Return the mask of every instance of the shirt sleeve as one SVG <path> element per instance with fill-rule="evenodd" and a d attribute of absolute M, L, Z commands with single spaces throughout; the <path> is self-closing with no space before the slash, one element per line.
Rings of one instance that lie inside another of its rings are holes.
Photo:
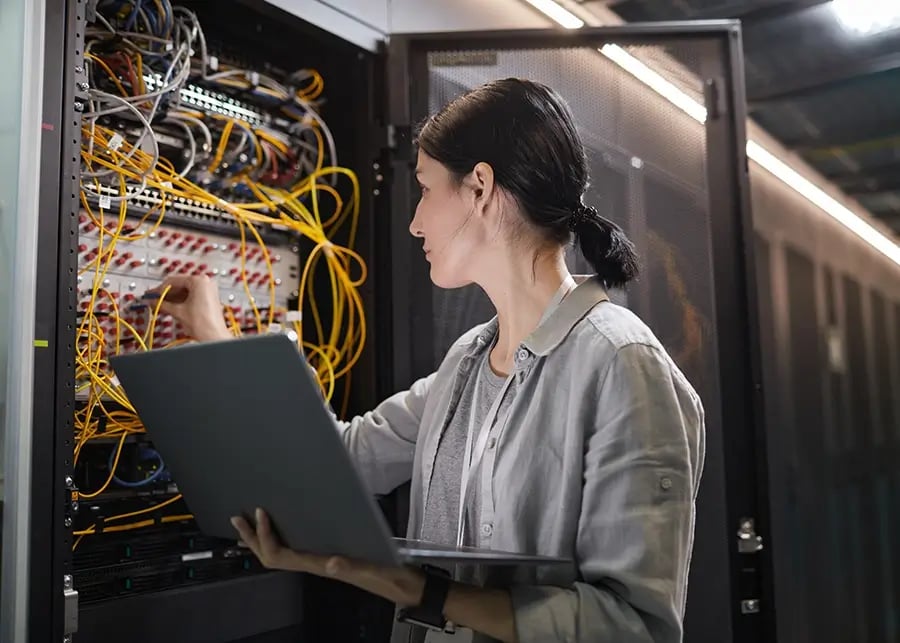
<path fill-rule="evenodd" d="M 348 422 L 338 422 L 339 433 L 357 469 L 373 494 L 386 494 L 411 479 L 416 444 L 429 390 L 436 374 L 432 374 L 413 383 L 410 389 L 396 394 L 386 399 L 372 411 L 354 418 Z"/>
<path fill-rule="evenodd" d="M 533 586 L 513 587 L 511 593 L 519 642 L 524 643 L 543 641 L 641 643 L 679 643 L 682 639 L 682 622 L 694 524 L 694 502 L 702 464 L 703 409 L 694 391 L 660 348 L 639 343 L 620 348 L 599 385 L 595 421 L 586 420 L 583 492 L 576 544 L 576 561 L 581 577 L 571 587 Z"/>

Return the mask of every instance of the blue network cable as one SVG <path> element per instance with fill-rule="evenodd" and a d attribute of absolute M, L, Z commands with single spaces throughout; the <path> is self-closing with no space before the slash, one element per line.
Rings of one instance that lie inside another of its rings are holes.
<path fill-rule="evenodd" d="M 165 465 L 163 459 L 155 449 L 140 447 L 138 457 L 139 461 L 143 462 L 154 459 L 158 461 L 159 465 L 152 475 L 142 480 L 136 481 L 129 481 L 123 480 L 114 475 L 113 481 L 119 485 L 130 488 L 136 488 L 148 485 L 159 480 L 165 471 Z M 115 457 L 116 449 L 113 449 L 111 453 L 108 466 L 112 468 Z"/>

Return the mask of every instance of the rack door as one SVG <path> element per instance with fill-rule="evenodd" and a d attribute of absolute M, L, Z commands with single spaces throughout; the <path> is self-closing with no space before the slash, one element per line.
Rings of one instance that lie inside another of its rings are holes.
<path fill-rule="evenodd" d="M 768 550 L 739 545 L 741 526 L 766 539 L 763 450 L 757 451 L 761 439 L 757 323 L 748 198 L 743 70 L 739 25 L 730 22 L 653 24 L 565 31 L 517 31 L 393 36 L 388 50 L 389 102 L 393 144 L 391 210 L 392 373 L 397 390 L 435 369 L 448 346 L 467 329 L 493 315 L 490 304 L 476 286 L 450 291 L 433 288 L 419 242 L 406 231 L 418 197 L 413 174 L 415 158 L 412 140 L 418 123 L 459 95 L 486 82 L 507 77 L 524 77 L 551 85 L 568 101 L 587 149 L 592 172 L 588 203 L 624 227 L 639 249 L 644 277 L 624 291 L 612 293 L 614 301 L 630 307 L 648 323 L 702 396 L 707 412 L 707 456 L 700 496 L 686 617 L 686 641 L 770 641 L 774 614 L 767 585 Z M 569 258 L 574 270 L 586 272 L 587 264 L 573 251 Z"/>

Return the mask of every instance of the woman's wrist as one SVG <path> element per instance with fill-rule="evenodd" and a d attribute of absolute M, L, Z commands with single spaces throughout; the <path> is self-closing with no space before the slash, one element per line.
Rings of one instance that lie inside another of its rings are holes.
<path fill-rule="evenodd" d="M 393 582 L 394 588 L 392 600 L 400 607 L 413 607 L 418 606 L 421 602 L 424 590 L 426 578 L 424 573 L 421 569 L 410 567 L 404 567 L 396 576 Z"/>
<path fill-rule="evenodd" d="M 466 627 L 486 634 L 501 641 L 513 642 L 517 640 L 512 602 L 509 592 L 499 589 L 487 589 L 452 581 L 442 610 L 445 618 L 458 626 Z M 403 608 L 416 607 L 421 604 L 425 587 L 426 575 L 421 569 L 412 567 L 391 568 L 365 566 L 363 572 L 346 581 L 381 597 Z"/>
<path fill-rule="evenodd" d="M 444 617 L 458 626 L 466 627 L 485 634 L 500 641 L 514 643 L 518 640 L 515 622 L 515 615 L 510 594 L 507 590 L 480 587 L 459 583 L 452 583 L 443 610 Z"/>

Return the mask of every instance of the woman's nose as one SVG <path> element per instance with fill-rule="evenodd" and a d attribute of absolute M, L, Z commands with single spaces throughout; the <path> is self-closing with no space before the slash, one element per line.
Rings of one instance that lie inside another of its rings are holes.
<path fill-rule="evenodd" d="M 418 238 L 424 237 L 424 235 L 420 225 L 419 224 L 419 211 L 418 206 L 415 211 L 411 223 L 410 221 L 409 230 L 411 235 Z"/>

